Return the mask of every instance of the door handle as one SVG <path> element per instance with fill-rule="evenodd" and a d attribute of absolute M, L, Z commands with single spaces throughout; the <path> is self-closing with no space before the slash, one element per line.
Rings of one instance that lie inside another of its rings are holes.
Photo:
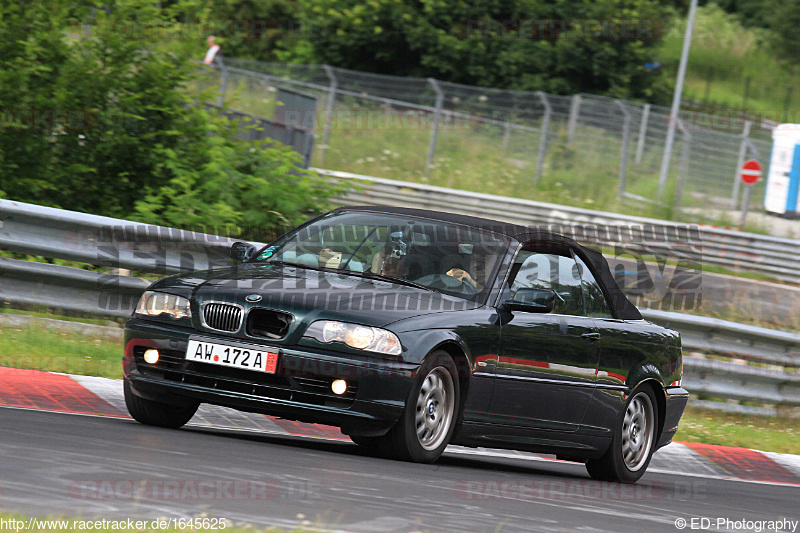
<path fill-rule="evenodd" d="M 600 333 L 596 332 L 588 332 L 583 334 L 582 335 L 582 339 L 583 338 L 588 342 L 592 343 L 600 340 L 602 338 L 601 337 Z"/>

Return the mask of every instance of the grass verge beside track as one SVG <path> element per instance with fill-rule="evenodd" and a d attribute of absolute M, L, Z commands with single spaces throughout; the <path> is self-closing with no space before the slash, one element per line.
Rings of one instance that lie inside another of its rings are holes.
<path fill-rule="evenodd" d="M 0 326 L 0 366 L 115 378 L 122 379 L 121 360 L 123 349 L 120 342 L 86 335 L 78 332 L 57 331 L 29 326 L 14 327 Z"/>
<path fill-rule="evenodd" d="M 685 442 L 696 442 L 727 446 L 734 446 L 781 453 L 800 454 L 800 419 L 787 417 L 747 416 L 704 409 L 692 408 L 691 401 L 681 420 L 680 429 L 673 440 Z"/>

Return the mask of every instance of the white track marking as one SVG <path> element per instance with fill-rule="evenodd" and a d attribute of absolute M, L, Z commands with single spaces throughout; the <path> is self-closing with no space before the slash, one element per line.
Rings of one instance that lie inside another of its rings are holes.
<path fill-rule="evenodd" d="M 772 452 L 760 452 L 796 475 L 800 478 L 800 456 L 796 455 Z"/>
<path fill-rule="evenodd" d="M 289 434 L 267 417 L 255 414 L 247 413 L 225 407 L 203 404 L 188 425 L 192 426 L 241 430 L 264 431 L 272 433 Z M 124 413 L 128 412 L 125 404 L 122 384 L 122 380 L 90 376 L 68 375 L 73 379 L 88 390 L 119 409 Z"/>

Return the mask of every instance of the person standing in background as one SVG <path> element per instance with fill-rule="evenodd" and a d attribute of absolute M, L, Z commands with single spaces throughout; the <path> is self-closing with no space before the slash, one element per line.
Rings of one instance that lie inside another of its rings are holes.
<path fill-rule="evenodd" d="M 216 42 L 216 37 L 212 35 L 207 37 L 207 43 L 209 47 L 204 59 L 203 62 L 208 65 L 212 64 L 217 56 L 220 50 L 220 46 Z"/>

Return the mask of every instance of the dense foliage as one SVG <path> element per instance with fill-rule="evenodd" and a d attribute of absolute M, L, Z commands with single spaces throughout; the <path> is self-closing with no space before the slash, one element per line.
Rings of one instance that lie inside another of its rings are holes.
<path fill-rule="evenodd" d="M 796 67 L 800 52 L 800 34 L 797 30 L 800 25 L 800 0 L 720 0 L 716 3 L 728 12 L 737 15 L 743 25 L 749 27 L 765 28 L 769 31 L 767 44 L 771 45 L 772 51 L 791 65 Z"/>
<path fill-rule="evenodd" d="M 403 76 L 431 77 L 452 82 L 512 89 L 542 90 L 566 94 L 584 91 L 622 97 L 638 97 L 660 100 L 667 91 L 659 73 L 646 69 L 645 64 L 654 60 L 654 53 L 674 9 L 655 0 L 635 0 L 622 3 L 616 0 L 571 0 L 554 3 L 541 0 L 510 0 L 506 2 L 431 0 L 404 2 L 392 0 L 262 0 L 213 0 L 218 13 L 250 13 L 250 5 L 264 3 L 264 13 L 277 13 L 277 18 L 268 17 L 273 27 L 291 28 L 280 33 L 284 39 L 246 41 L 241 36 L 231 35 L 227 49 L 262 60 L 283 60 L 301 63 L 325 63 L 345 68 Z M 297 11 L 285 12 L 296 3 Z"/>
<path fill-rule="evenodd" d="M 300 0 L 306 32 L 317 61 L 344 67 L 398 75 L 433 77 L 453 82 L 505 88 L 539 90 L 566 94 L 584 91 L 622 97 L 650 97 L 659 90 L 658 75 L 647 70 L 643 64 L 651 61 L 670 10 L 654 0 L 636 0 L 622 4 L 615 0 L 576 0 L 554 3 L 537 0 L 513 0 L 506 2 L 431 0 L 416 2 L 397 2 L 393 0 L 373 0 L 365 4 L 359 0 Z"/>
<path fill-rule="evenodd" d="M 295 49 L 302 35 L 300 27 L 298 0 L 211 0 L 209 5 L 207 29 L 208 33 L 216 35 L 221 44 L 224 55 L 231 57 L 255 59 L 270 61 L 280 60 L 280 52 L 290 49 Z M 190 19 L 195 18 L 191 12 L 183 15 Z"/>
<path fill-rule="evenodd" d="M 44 0 L 27 4 L 0 3 L 0 38 L 5 46 L 0 58 L 0 99 L 2 106 L 0 137 L 0 186 L 7 198 L 81 211 L 175 225 L 194 224 L 270 225 L 297 221 L 326 208 L 326 199 L 335 189 L 298 168 L 296 153 L 277 143 L 265 146 L 236 139 L 237 124 L 206 110 L 201 102 L 212 97 L 196 90 L 197 59 L 206 51 L 203 37 L 174 24 L 175 14 L 168 9 L 187 10 L 187 5 L 176 3 L 164 10 L 151 0 L 116 0 L 111 9 L 68 9 L 60 0 Z M 86 33 L 80 23 L 89 21 Z"/>
<path fill-rule="evenodd" d="M 566 94 L 580 91 L 666 102 L 672 77 L 644 66 L 658 59 L 664 33 L 686 16 L 690 0 L 600 0 L 568 0 L 557 2 L 538 0 L 483 1 L 427 0 L 408 2 L 386 0 L 209 0 L 216 24 L 212 28 L 223 36 L 223 50 L 230 56 L 299 63 L 324 63 L 357 70 L 406 76 L 433 77 L 442 80 L 493 87 L 552 91 Z M 757 29 L 763 40 L 759 45 L 794 68 L 800 55 L 800 0 L 716 0 L 721 9 L 736 16 L 744 26 Z M 612 31 L 604 37 L 586 36 L 586 21 L 654 23 L 652 37 L 643 32 L 615 39 Z M 231 22 L 254 21 L 251 28 L 237 29 Z M 545 26 L 551 21 L 550 30 L 531 32 L 529 27 Z M 715 2 L 700 1 L 701 6 Z"/>

